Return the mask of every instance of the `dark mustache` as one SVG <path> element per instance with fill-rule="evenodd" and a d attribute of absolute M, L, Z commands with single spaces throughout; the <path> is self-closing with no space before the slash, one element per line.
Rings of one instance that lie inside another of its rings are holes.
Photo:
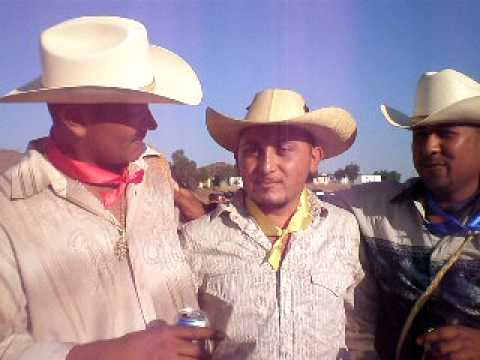
<path fill-rule="evenodd" d="M 421 159 L 420 164 L 421 166 L 426 167 L 439 166 L 443 166 L 447 164 L 446 161 L 440 158 L 435 157 L 435 158 L 430 157 L 428 158 Z"/>

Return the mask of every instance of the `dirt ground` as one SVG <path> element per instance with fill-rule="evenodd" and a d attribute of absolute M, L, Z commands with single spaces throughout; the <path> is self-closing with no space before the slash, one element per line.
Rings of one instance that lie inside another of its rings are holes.
<path fill-rule="evenodd" d="M 21 159 L 22 155 L 21 153 L 13 150 L 10 150 L 0 149 L 0 173 L 4 172 L 7 169 L 18 162 Z"/>

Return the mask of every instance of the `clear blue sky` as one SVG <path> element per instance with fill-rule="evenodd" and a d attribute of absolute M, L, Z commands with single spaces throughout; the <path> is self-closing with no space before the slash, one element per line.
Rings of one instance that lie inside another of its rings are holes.
<path fill-rule="evenodd" d="M 153 110 L 159 122 L 159 129 L 149 135 L 148 141 L 168 155 L 182 147 L 188 156 L 201 165 L 217 161 L 233 161 L 231 154 L 218 147 L 209 136 L 205 127 L 205 109 L 207 105 L 227 114 L 242 117 L 255 92 L 268 87 L 282 87 L 297 90 L 304 95 L 311 109 L 326 106 L 341 106 L 352 112 L 358 123 L 358 138 L 352 148 L 342 156 L 323 162 L 320 169 L 333 171 L 351 162 L 359 163 L 362 174 L 381 169 L 398 170 L 405 178 L 415 173 L 411 164 L 409 131 L 389 127 L 378 110 L 380 103 L 384 102 L 412 114 L 416 83 L 421 73 L 451 67 L 480 80 L 480 37 L 478 33 L 480 0 L 408 0 L 400 1 L 378 0 L 269 1 L 151 0 L 53 0 L 0 0 L 0 23 L 2 27 L 0 38 L 0 93 L 4 94 L 39 75 L 38 36 L 43 29 L 69 18 L 87 15 L 115 15 L 133 18 L 145 24 L 152 43 L 168 48 L 185 58 L 197 72 L 203 84 L 204 98 L 199 107 L 152 105 Z M 45 106 L 29 104 L 1 104 L 0 109 L 0 148 L 23 150 L 29 139 L 42 136 L 48 132 L 50 122 Z"/>

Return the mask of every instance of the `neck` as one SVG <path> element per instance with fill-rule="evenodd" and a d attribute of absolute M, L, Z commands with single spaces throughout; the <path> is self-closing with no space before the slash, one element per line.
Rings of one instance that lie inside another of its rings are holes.
<path fill-rule="evenodd" d="M 463 189 L 456 192 L 432 191 L 433 197 L 440 207 L 444 209 L 457 208 L 467 203 L 472 199 L 479 194 L 478 188 L 472 189 L 467 189 Z"/>
<path fill-rule="evenodd" d="M 118 174 L 122 174 L 123 170 L 129 165 L 125 164 L 119 165 L 117 164 L 113 165 L 103 164 L 93 160 L 88 151 L 80 144 L 74 141 L 70 142 L 62 141 L 61 137 L 56 136 L 55 132 L 51 132 L 50 136 L 53 141 L 60 151 L 65 155 L 74 160 L 80 161 L 86 163 L 94 165 L 101 168 Z"/>
<path fill-rule="evenodd" d="M 299 202 L 299 198 L 294 201 L 290 202 L 290 203 L 280 207 L 277 207 L 265 205 L 261 205 L 257 204 L 257 205 L 273 224 L 281 228 L 285 228 L 288 224 L 291 218 L 294 214 L 297 208 Z"/>

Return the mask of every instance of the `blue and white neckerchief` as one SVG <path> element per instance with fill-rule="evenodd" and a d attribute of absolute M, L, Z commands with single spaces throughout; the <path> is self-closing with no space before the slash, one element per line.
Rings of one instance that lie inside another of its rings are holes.
<path fill-rule="evenodd" d="M 456 216 L 442 209 L 435 201 L 431 193 L 427 191 L 426 194 L 427 205 L 432 215 L 437 215 L 442 217 L 444 221 L 440 223 L 435 223 L 424 220 L 424 223 L 427 229 L 433 234 L 438 236 L 457 235 L 465 235 L 470 232 L 475 231 L 480 231 L 480 212 L 478 212 L 471 217 L 465 224 L 462 224 Z"/>

